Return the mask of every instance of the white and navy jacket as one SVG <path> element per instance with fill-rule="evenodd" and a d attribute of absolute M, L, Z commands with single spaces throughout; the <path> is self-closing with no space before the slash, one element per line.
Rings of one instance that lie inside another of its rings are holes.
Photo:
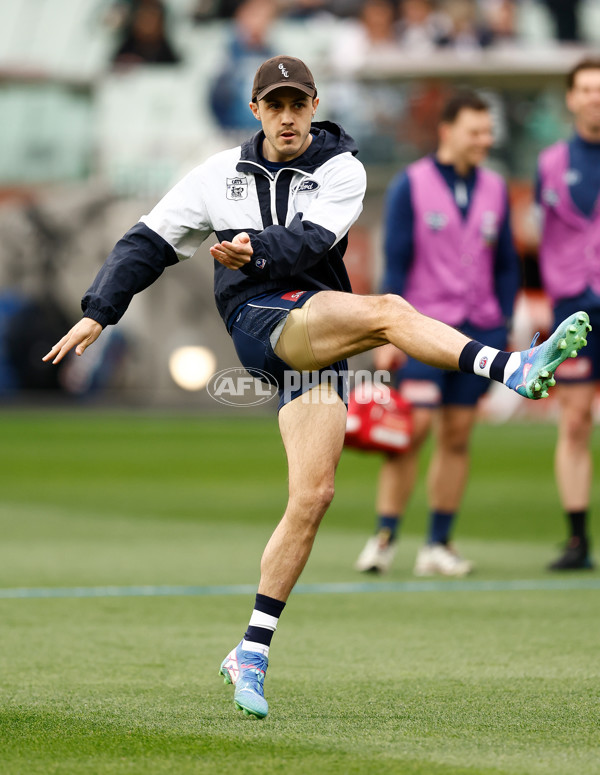
<path fill-rule="evenodd" d="M 214 231 L 219 241 L 230 240 L 243 230 L 249 234 L 254 253 L 249 264 L 235 272 L 215 261 L 214 289 L 217 307 L 226 324 L 236 308 L 246 300 L 268 291 L 327 289 L 352 291 L 343 261 L 348 231 L 361 212 L 366 185 L 365 169 L 355 157 L 357 150 L 354 142 L 338 125 L 328 122 L 312 124 L 313 139 L 306 152 L 273 175 L 261 164 L 262 130 L 241 146 L 214 155 L 187 175 L 117 243 L 82 301 L 83 314 L 104 325 L 116 323 L 124 313 L 134 294 L 147 287 L 158 278 L 166 267 L 194 255 L 201 243 Z"/>

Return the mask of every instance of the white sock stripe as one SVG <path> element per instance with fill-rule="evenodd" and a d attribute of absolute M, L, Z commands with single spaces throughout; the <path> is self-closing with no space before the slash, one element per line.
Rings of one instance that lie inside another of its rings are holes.
<path fill-rule="evenodd" d="M 250 641 L 243 639 L 242 644 L 242 650 L 256 652 L 268 657 L 270 647 L 264 644 L 259 643 Z"/>
<path fill-rule="evenodd" d="M 498 355 L 499 351 L 493 347 L 484 346 L 478 353 L 474 363 L 474 374 L 489 378 L 491 366 L 495 357 Z"/>
<path fill-rule="evenodd" d="M 254 609 L 250 619 L 249 626 L 254 626 L 259 627 L 273 631 L 277 629 L 278 618 Z"/>
<path fill-rule="evenodd" d="M 504 371 L 504 377 L 503 381 L 506 385 L 508 379 L 516 370 L 520 366 L 521 360 L 521 352 L 513 352 L 510 356 L 505 366 Z"/>

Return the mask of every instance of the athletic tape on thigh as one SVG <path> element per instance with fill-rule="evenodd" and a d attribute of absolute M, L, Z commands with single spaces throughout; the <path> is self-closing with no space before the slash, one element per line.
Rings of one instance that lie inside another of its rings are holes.
<path fill-rule="evenodd" d="M 312 296 L 302 307 L 291 309 L 274 349 L 276 355 L 297 371 L 311 371 L 316 370 L 327 364 L 320 364 L 316 361 L 309 338 L 307 320 L 309 308 L 312 301 Z"/>

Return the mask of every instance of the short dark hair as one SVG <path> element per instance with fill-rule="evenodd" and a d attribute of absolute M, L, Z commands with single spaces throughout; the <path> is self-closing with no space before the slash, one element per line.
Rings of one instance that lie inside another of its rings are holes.
<path fill-rule="evenodd" d="M 468 109 L 476 111 L 490 111 L 490 105 L 474 91 L 470 90 L 461 90 L 448 99 L 441 111 L 440 119 L 440 123 L 444 123 L 451 124 L 455 122 L 459 114 L 463 110 Z"/>
<path fill-rule="evenodd" d="M 586 57 L 575 65 L 567 75 L 567 90 L 569 91 L 574 88 L 576 77 L 579 72 L 585 70 L 600 69 L 600 57 Z"/>

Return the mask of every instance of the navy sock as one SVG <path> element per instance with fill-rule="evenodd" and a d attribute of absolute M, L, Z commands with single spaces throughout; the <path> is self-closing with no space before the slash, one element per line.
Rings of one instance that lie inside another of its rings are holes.
<path fill-rule="evenodd" d="M 386 515 L 382 514 L 377 516 L 376 527 L 376 534 L 387 534 L 389 544 L 396 540 L 397 535 L 401 522 L 401 518 L 397 515 Z"/>
<path fill-rule="evenodd" d="M 475 359 L 483 347 L 482 343 L 472 340 L 467 343 L 461 352 L 459 358 L 459 371 L 466 373 L 474 373 L 474 365 Z"/>
<path fill-rule="evenodd" d="M 455 512 L 443 512 L 434 510 L 430 513 L 429 534 L 428 542 L 431 544 L 437 543 L 446 545 L 449 541 L 450 532 L 456 515 Z"/>
<path fill-rule="evenodd" d="M 257 593 L 253 612 L 243 640 L 243 650 L 256 651 L 268 657 L 270 644 L 280 616 L 285 606 L 285 602 Z"/>
<path fill-rule="evenodd" d="M 459 358 L 459 368 L 461 372 L 480 375 L 504 384 L 520 363 L 520 353 L 509 353 L 485 346 L 479 342 L 472 340 L 467 343 L 461 352 Z"/>
<path fill-rule="evenodd" d="M 569 522 L 571 534 L 571 537 L 576 537 L 582 540 L 586 539 L 586 531 L 587 513 L 586 509 L 581 511 L 577 511 L 567 512 L 567 518 Z"/>

